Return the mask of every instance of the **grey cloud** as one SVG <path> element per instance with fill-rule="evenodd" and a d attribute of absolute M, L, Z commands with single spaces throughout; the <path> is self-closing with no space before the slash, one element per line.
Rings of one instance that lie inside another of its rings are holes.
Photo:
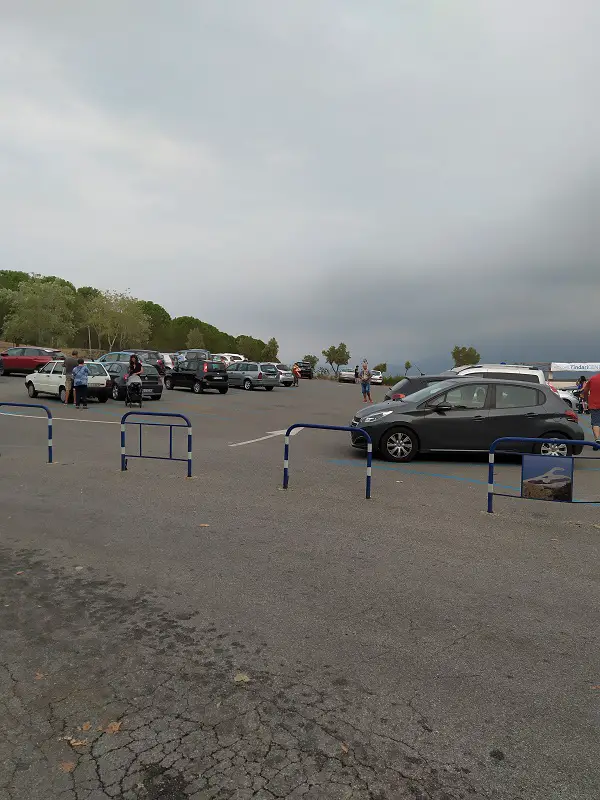
<path fill-rule="evenodd" d="M 490 357 L 508 348 L 516 356 L 562 357 L 591 358 L 589 329 L 578 309 L 590 315 L 600 246 L 596 229 L 600 140 L 598 27 L 600 8 L 594 0 L 574 0 L 567 13 L 561 0 L 509 0 L 403 3 L 398 2 L 230 0 L 226 3 L 111 3 L 9 4 L 0 38 L 0 172 L 11 189 L 0 200 L 0 255 L 4 266 L 59 273 L 77 282 L 130 288 L 167 306 L 173 314 L 194 313 L 227 330 L 277 336 L 289 358 L 344 339 L 360 357 L 425 360 L 447 352 L 448 344 L 473 342 Z M 205 311 L 206 285 L 227 299 Z"/>

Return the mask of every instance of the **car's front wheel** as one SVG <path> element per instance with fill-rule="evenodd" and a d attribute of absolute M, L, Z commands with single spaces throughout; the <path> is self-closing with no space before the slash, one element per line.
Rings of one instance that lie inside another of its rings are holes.
<path fill-rule="evenodd" d="M 105 393 L 98 395 L 98 402 L 101 403 L 106 403 L 108 399 L 108 395 Z"/>
<path fill-rule="evenodd" d="M 243 387 L 246 391 L 250 391 L 253 389 L 253 385 L 251 380 L 247 379 L 243 381 Z"/>
<path fill-rule="evenodd" d="M 121 393 L 117 385 L 113 385 L 112 392 L 112 396 L 113 400 L 117 401 L 121 399 Z"/>
<path fill-rule="evenodd" d="M 33 383 L 29 382 L 27 385 L 27 389 L 29 397 L 31 398 L 35 398 L 38 396 L 38 392 L 36 391 Z"/>
<path fill-rule="evenodd" d="M 559 432 L 551 432 L 538 437 L 540 438 L 554 440 L 547 443 L 536 443 L 534 450 L 538 455 L 555 456 L 568 456 L 572 455 L 573 448 L 566 443 L 565 440 L 569 441 L 569 437 Z"/>
<path fill-rule="evenodd" d="M 195 381 L 192 388 L 193 392 L 197 394 L 202 393 L 203 393 L 204 389 L 204 388 L 201 381 Z"/>
<path fill-rule="evenodd" d="M 167 390 L 172 390 L 173 388 L 173 382 L 171 378 L 169 377 L 165 377 L 164 381 L 164 385 Z"/>
<path fill-rule="evenodd" d="M 412 460 L 418 453 L 418 442 L 416 437 L 412 432 L 407 429 L 392 429 L 385 434 L 381 440 L 380 449 L 383 457 L 390 461 L 399 462 L 407 462 Z"/>

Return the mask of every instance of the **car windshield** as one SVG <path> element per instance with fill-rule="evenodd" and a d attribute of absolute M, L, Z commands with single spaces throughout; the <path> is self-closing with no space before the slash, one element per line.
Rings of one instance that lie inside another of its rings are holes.
<path fill-rule="evenodd" d="M 409 402 L 420 403 L 428 399 L 439 391 L 442 387 L 442 382 L 437 382 L 426 387 L 410 395 L 407 399 Z"/>
<path fill-rule="evenodd" d="M 276 365 L 279 370 L 285 371 L 289 371 L 289 366 L 285 364 L 278 364 Z"/>
<path fill-rule="evenodd" d="M 86 365 L 88 368 L 89 375 L 93 377 L 102 376 L 106 376 L 106 371 L 103 365 L 99 363 L 86 362 Z"/>
<path fill-rule="evenodd" d="M 382 374 L 381 371 L 377 370 L 373 370 L 372 373 L 373 376 L 378 376 Z"/>

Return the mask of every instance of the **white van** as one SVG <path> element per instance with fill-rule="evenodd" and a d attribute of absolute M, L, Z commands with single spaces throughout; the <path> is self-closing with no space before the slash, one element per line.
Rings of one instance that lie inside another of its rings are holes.
<path fill-rule="evenodd" d="M 210 358 L 217 359 L 225 358 L 229 366 L 232 363 L 239 362 L 247 360 L 244 355 L 239 354 L 231 353 L 213 353 Z"/>
<path fill-rule="evenodd" d="M 531 383 L 546 384 L 547 382 L 543 370 L 525 365 L 495 364 L 479 364 L 456 367 L 448 371 L 463 377 L 465 376 L 474 377 L 479 376 L 494 379 L 500 379 L 531 382 Z"/>

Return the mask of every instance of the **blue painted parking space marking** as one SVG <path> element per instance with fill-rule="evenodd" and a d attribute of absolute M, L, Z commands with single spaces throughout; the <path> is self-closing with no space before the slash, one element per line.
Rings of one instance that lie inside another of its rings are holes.
<path fill-rule="evenodd" d="M 398 465 L 393 465 L 373 464 L 372 468 L 385 471 L 397 472 L 403 474 L 412 474 L 420 476 L 432 477 L 440 479 L 444 479 L 473 484 L 487 486 L 487 480 L 479 480 L 479 479 L 434 472 L 423 470 L 418 470 Z M 361 466 L 361 464 L 349 459 L 329 459 L 329 462 L 343 466 Z M 520 487 L 512 485 L 508 485 L 496 484 L 504 488 L 519 491 Z"/>

